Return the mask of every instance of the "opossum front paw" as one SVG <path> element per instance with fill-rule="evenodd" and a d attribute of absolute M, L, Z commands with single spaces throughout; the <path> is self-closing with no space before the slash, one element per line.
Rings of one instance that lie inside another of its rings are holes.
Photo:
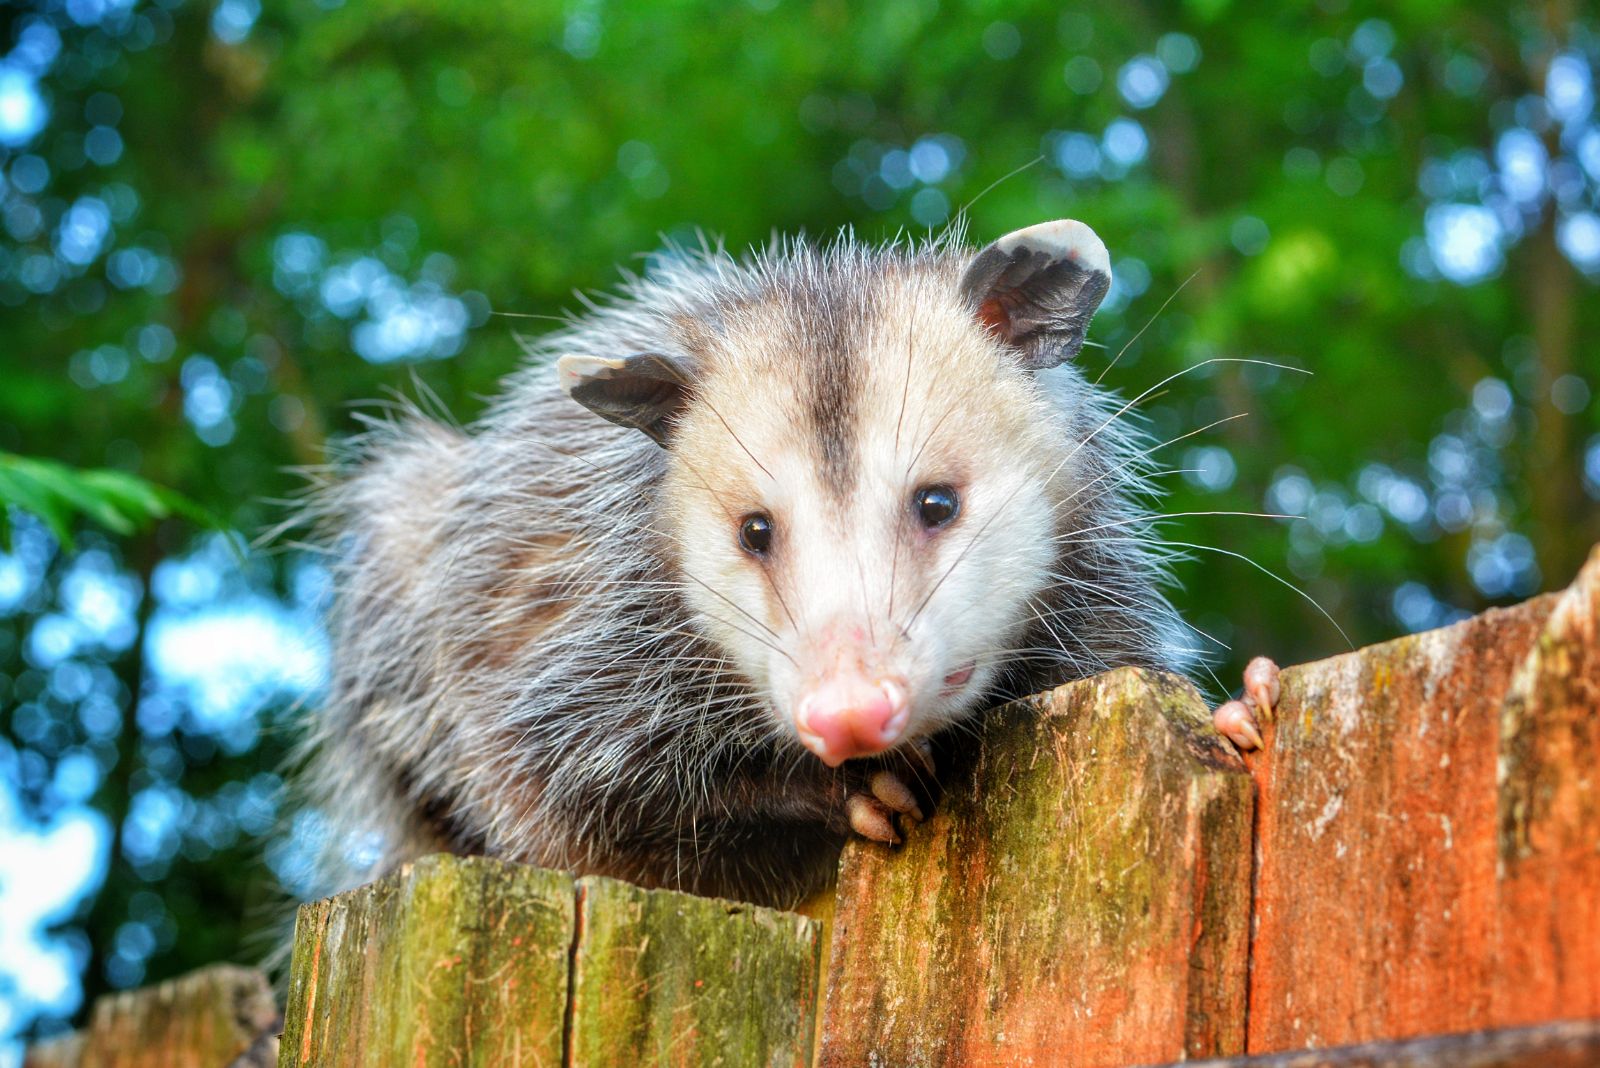
<path fill-rule="evenodd" d="M 846 811 L 851 829 L 862 837 L 892 845 L 898 844 L 901 840 L 896 828 L 894 818 L 896 814 L 918 820 L 923 818 L 922 810 L 914 792 L 894 771 L 879 769 L 869 774 L 866 791 L 853 791 L 846 799 Z"/>
<path fill-rule="evenodd" d="M 1261 748 L 1263 743 L 1257 716 L 1270 721 L 1280 694 L 1279 668 L 1270 658 L 1256 657 L 1249 662 L 1243 674 L 1245 695 L 1243 699 L 1230 700 L 1217 708 L 1212 716 L 1215 728 L 1242 750 L 1250 751 Z"/>
<path fill-rule="evenodd" d="M 846 798 L 846 813 L 851 830 L 862 837 L 892 845 L 898 844 L 901 840 L 896 827 L 896 815 L 920 822 L 924 815 L 917 791 L 907 782 L 908 778 L 924 784 L 931 780 L 935 767 L 931 744 L 925 739 L 916 739 L 901 751 L 905 766 L 904 773 L 886 768 L 878 768 L 868 773 L 863 788 L 853 789 Z"/>
<path fill-rule="evenodd" d="M 891 809 L 873 795 L 859 792 L 850 794 L 846 800 L 846 810 L 851 829 L 862 837 L 892 845 L 899 844 L 900 838 L 895 829 Z"/>

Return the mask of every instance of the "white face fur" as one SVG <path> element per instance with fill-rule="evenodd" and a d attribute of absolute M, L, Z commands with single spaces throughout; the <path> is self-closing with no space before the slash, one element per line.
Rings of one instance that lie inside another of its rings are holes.
<path fill-rule="evenodd" d="M 966 711 L 988 688 L 1001 653 L 1021 635 L 1028 600 L 1044 587 L 1051 558 L 1050 454 L 1037 431 L 1052 422 L 1026 373 L 1008 365 L 979 328 L 947 315 L 918 315 L 897 338 L 887 328 L 861 345 L 853 429 L 853 480 L 842 486 L 829 476 L 804 391 L 814 385 L 803 376 L 778 374 L 784 355 L 744 353 L 738 370 L 708 376 L 680 426 L 668 487 L 671 527 L 691 582 L 685 593 L 708 631 L 765 695 L 784 729 L 793 730 L 800 700 L 846 661 L 854 661 L 869 677 L 902 680 L 912 710 L 903 738 L 931 733 Z M 765 519 L 769 542 L 759 554 L 740 542 L 749 519 Z M 924 515 L 940 519 L 953 498 L 954 517 L 930 525 Z M 906 384 L 907 346 L 911 348 L 913 382 Z"/>
<path fill-rule="evenodd" d="M 562 361 L 563 383 L 581 400 L 619 422 L 619 408 L 669 448 L 666 531 L 677 544 L 686 598 L 698 622 L 764 697 L 776 731 L 795 736 L 830 764 L 879 751 L 937 731 L 970 711 L 988 691 L 1031 620 L 1032 602 L 1050 582 L 1057 509 L 1075 476 L 1070 439 L 1037 373 L 1081 344 L 1083 328 L 1104 290 L 1105 249 L 1081 223 L 1054 223 L 1009 235 L 978 256 L 963 278 L 937 264 L 876 277 L 868 303 L 828 337 L 815 337 L 817 307 L 778 298 L 751 301 L 702 343 L 666 424 L 637 409 L 661 396 L 661 373 L 597 404 L 584 383 L 616 384 L 627 362 L 571 356 Z"/>

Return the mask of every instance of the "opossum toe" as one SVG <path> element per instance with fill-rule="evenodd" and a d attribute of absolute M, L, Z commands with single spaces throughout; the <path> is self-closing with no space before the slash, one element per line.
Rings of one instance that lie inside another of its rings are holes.
<path fill-rule="evenodd" d="M 854 793 L 847 798 L 846 807 L 851 828 L 862 837 L 892 845 L 899 844 L 900 839 L 894 828 L 890 809 L 875 797 L 862 793 Z"/>
<path fill-rule="evenodd" d="M 873 773 L 869 780 L 869 789 L 876 798 L 895 812 L 911 815 L 916 820 L 923 820 L 923 814 L 915 794 L 897 774 L 884 768 Z"/>

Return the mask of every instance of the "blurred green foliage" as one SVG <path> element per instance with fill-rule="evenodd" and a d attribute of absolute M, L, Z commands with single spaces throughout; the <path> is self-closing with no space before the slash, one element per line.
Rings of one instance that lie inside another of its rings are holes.
<path fill-rule="evenodd" d="M 179 495 L 124 471 L 112 469 L 78 470 L 55 462 L 0 453 L 0 548 L 10 549 L 9 505 L 43 519 L 60 546 L 70 551 L 74 548 L 73 527 L 78 519 L 88 520 L 118 536 L 130 536 L 176 513 L 213 523 L 205 512 Z"/>
<path fill-rule="evenodd" d="M 0 448 L 92 473 L 0 456 L 0 496 L 50 516 L 63 542 L 77 513 L 125 537 L 95 544 L 135 583 L 142 629 L 157 567 L 192 548 L 193 526 L 162 519 L 176 499 L 126 475 L 170 488 L 252 537 L 277 521 L 298 465 L 321 463 L 325 441 L 354 429 L 354 401 L 425 390 L 466 420 L 516 362 L 518 332 L 535 332 L 669 239 L 710 234 L 739 250 L 779 232 L 827 235 L 846 225 L 872 240 L 940 228 L 965 205 L 974 242 L 1050 217 L 1088 220 L 1112 249 L 1118 283 L 1092 330 L 1087 369 L 1129 397 L 1186 368 L 1140 407 L 1163 440 L 1227 420 L 1165 451 L 1171 513 L 1291 512 L 1295 521 L 1193 514 L 1160 528 L 1174 544 L 1195 546 L 1177 599 L 1198 627 L 1229 646 L 1217 658 L 1226 685 L 1250 654 L 1304 661 L 1345 647 L 1315 606 L 1238 557 L 1285 576 L 1364 644 L 1566 582 L 1600 532 L 1600 418 L 1597 414 L 1600 133 L 1594 123 L 1595 12 L 1565 3 L 1322 0 L 1302 8 L 1212 0 L 1091 6 L 970 0 L 613 4 L 438 0 L 222 0 L 218 3 L 33 0 L 0 11 L 0 45 L 48 113 L 35 134 L 2 138 Z M 0 622 L 1 718 L 37 705 L 68 724 L 48 743 L 15 738 L 13 750 L 41 753 L 36 779 L 73 746 L 89 745 L 103 769 L 92 799 L 114 833 L 105 885 L 79 911 L 86 990 L 158 977 L 239 953 L 266 875 L 253 837 L 155 869 L 127 859 L 122 838 L 135 796 L 158 783 L 202 799 L 273 766 L 286 740 L 277 732 L 236 753 L 183 726 L 155 738 L 136 712 L 150 684 L 141 642 L 103 653 L 124 722 L 111 736 L 83 741 L 67 701 L 50 699 L 28 639 L 68 564 L 52 555 L 41 593 Z M 179 929 L 125 968 L 107 963 L 152 888 Z M 287 555 L 251 561 L 253 589 L 288 591 Z M 53 487 L 44 505 L 5 491 L 21 476 Z M 47 819 L 51 794 L 18 771 L 22 797 Z M 1306 377 L 1213 356 L 1293 365 Z"/>

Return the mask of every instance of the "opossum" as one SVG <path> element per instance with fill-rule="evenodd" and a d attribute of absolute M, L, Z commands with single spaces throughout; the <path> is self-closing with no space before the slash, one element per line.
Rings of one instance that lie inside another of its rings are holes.
<path fill-rule="evenodd" d="M 819 886 L 849 833 L 894 842 L 897 819 L 920 816 L 933 770 L 928 739 L 962 741 L 993 704 L 1124 664 L 1183 671 L 1191 659 L 1159 559 L 1141 533 L 1147 445 L 1121 404 L 1073 365 L 1112 276 L 1106 247 L 1087 225 L 1065 219 L 1014 231 L 975 253 L 957 235 L 872 248 L 847 233 L 826 244 L 784 239 L 740 259 L 716 248 L 673 252 L 564 327 L 527 343 L 528 358 L 477 422 L 465 430 L 414 411 L 374 427 L 311 504 L 329 547 L 336 592 L 330 620 L 333 669 L 307 776 L 343 857 L 363 831 L 384 867 L 436 850 L 473 853 L 760 903 L 792 904 Z"/>

